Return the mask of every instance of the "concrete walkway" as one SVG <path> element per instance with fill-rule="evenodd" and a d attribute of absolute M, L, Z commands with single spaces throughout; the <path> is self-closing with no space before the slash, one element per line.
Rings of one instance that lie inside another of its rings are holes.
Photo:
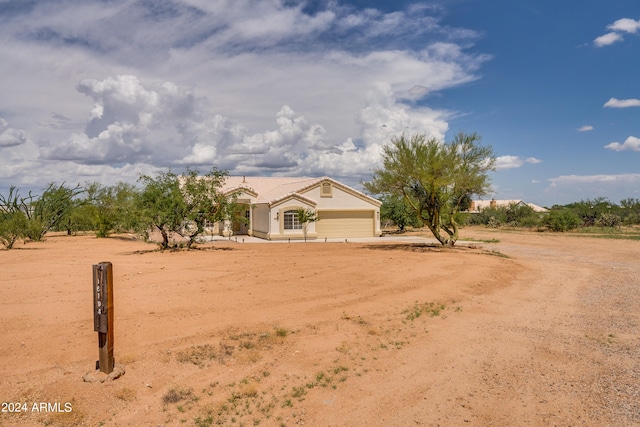
<path fill-rule="evenodd" d="M 388 243 L 395 242 L 406 243 L 439 244 L 437 240 L 433 238 L 418 236 L 406 236 L 386 235 L 382 237 L 352 238 L 346 238 L 309 239 L 306 243 Z M 204 236 L 206 242 L 227 241 L 238 243 L 269 243 L 273 244 L 292 243 L 305 243 L 302 239 L 280 240 L 268 240 L 246 235 L 235 235 L 230 237 L 216 236 Z M 472 242 L 457 241 L 456 245 L 465 246 Z"/>

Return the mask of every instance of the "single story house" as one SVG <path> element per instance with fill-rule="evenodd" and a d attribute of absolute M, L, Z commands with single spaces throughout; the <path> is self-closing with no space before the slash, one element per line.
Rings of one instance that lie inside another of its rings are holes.
<path fill-rule="evenodd" d="M 307 224 L 307 239 L 326 238 L 346 238 L 379 236 L 382 234 L 380 224 L 380 210 L 381 202 L 329 177 L 311 178 L 229 176 L 221 189 L 227 195 L 235 194 L 237 203 L 243 207 L 246 223 L 239 221 L 224 224 L 217 227 L 219 234 L 227 236 L 234 234 L 244 234 L 270 240 L 295 239 L 304 239 L 303 225 L 298 220 L 295 210 L 300 208 L 310 209 L 316 213 L 320 220 Z"/>
<path fill-rule="evenodd" d="M 531 208 L 536 212 L 541 213 L 548 212 L 548 209 L 545 208 L 532 203 L 525 202 L 521 199 L 509 200 L 497 200 L 494 199 L 490 200 L 474 200 L 472 201 L 468 212 L 473 213 L 477 213 L 483 210 L 488 208 L 507 207 L 514 204 L 517 205 L 523 205 L 527 206 Z"/>

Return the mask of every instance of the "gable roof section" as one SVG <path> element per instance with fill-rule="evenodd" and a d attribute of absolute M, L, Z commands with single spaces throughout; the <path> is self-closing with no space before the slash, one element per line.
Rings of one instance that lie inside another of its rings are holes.
<path fill-rule="evenodd" d="M 284 196 L 278 199 L 272 201 L 268 204 L 272 207 L 274 207 L 290 200 L 299 200 L 305 203 L 315 207 L 318 203 L 316 201 L 310 198 L 300 194 L 296 192 L 297 193 L 291 193 Z"/>
<path fill-rule="evenodd" d="M 235 193 L 236 195 L 244 193 L 252 197 L 256 197 L 259 195 L 254 190 L 248 187 L 244 187 L 243 186 L 239 187 L 230 189 L 223 189 L 223 193 L 227 196 Z"/>
<path fill-rule="evenodd" d="M 323 182 L 328 181 L 332 183 L 335 187 L 339 188 L 347 193 L 351 194 L 353 196 L 361 199 L 378 207 L 381 207 L 382 202 L 359 191 L 354 189 L 331 178 L 324 176 L 326 177 L 319 178 L 316 182 L 312 183 L 308 186 L 297 191 L 302 193 L 310 190 L 321 185 Z"/>
<path fill-rule="evenodd" d="M 336 187 L 352 195 L 368 202 L 376 206 L 380 206 L 381 202 L 337 181 L 325 176 L 317 178 L 303 177 L 262 177 L 228 176 L 222 188 L 223 192 L 228 193 L 239 190 L 255 192 L 257 198 L 255 203 L 277 204 L 289 196 L 297 195 L 301 199 L 312 202 L 315 206 L 317 202 L 302 194 L 318 186 L 325 181 L 329 181 Z"/>
<path fill-rule="evenodd" d="M 535 204 L 528 202 L 525 203 L 536 212 L 548 212 L 549 210 L 545 208 Z"/>

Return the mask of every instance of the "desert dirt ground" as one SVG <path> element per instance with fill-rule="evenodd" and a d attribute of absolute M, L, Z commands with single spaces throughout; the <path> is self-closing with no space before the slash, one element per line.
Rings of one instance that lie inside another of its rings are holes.
<path fill-rule="evenodd" d="M 640 426 L 640 242 L 466 227 L 461 237 L 499 241 L 478 243 L 472 248 L 443 249 L 400 243 L 302 243 L 244 244 L 220 241 L 189 252 L 157 252 L 155 246 L 123 237 L 105 238 L 54 235 L 0 254 L 0 426 L 23 426 L 254 426 L 455 426 Z M 93 372 L 98 355 L 97 333 L 93 331 L 92 265 L 106 260 L 114 264 L 115 360 L 127 370 L 120 379 L 89 383 L 82 378 Z"/>

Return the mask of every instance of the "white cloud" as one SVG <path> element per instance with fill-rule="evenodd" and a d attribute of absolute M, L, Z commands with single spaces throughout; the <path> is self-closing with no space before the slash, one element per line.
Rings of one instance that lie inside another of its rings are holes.
<path fill-rule="evenodd" d="M 623 144 L 617 142 L 613 142 L 605 146 L 605 148 L 610 149 L 616 151 L 622 151 L 627 150 L 636 151 L 640 152 L 640 138 L 635 137 L 630 135 Z"/>
<path fill-rule="evenodd" d="M 615 183 L 622 184 L 624 183 L 629 184 L 640 183 L 640 174 L 617 174 L 609 175 L 604 174 L 600 175 L 567 175 L 549 179 L 552 187 L 563 185 L 576 184 L 617 184 Z"/>
<path fill-rule="evenodd" d="M 17 7 L 13 17 L 0 25 L 0 75 L 11 75 L 13 79 L 0 79 L 0 111 L 11 119 L 11 127 L 1 128 L 0 188 L 12 184 L 71 179 L 68 175 L 90 169 L 93 176 L 113 177 L 120 170 L 125 178 L 154 168 L 214 165 L 234 173 L 279 174 L 332 174 L 352 177 L 356 182 L 377 163 L 382 145 L 401 132 L 423 132 L 442 139 L 454 112 L 425 108 L 427 95 L 477 79 L 475 73 L 489 57 L 466 52 L 477 34 L 470 30 L 442 27 L 432 8 L 415 6 L 388 13 L 371 8 L 359 9 L 328 2 L 310 14 L 300 2 L 239 0 L 214 2 L 200 0 L 145 2 L 87 0 L 81 4 L 33 2 Z"/>
<path fill-rule="evenodd" d="M 357 120 L 361 128 L 361 135 L 366 142 L 389 142 L 392 137 L 402 134 L 424 133 L 435 138 L 442 139 L 448 128 L 446 121 L 447 113 L 426 108 L 411 108 L 403 104 L 396 99 L 390 85 L 386 83 L 378 83 L 367 94 L 364 108 L 359 113 Z"/>
<path fill-rule="evenodd" d="M 101 80 L 86 79 L 77 84 L 77 90 L 92 98 L 94 104 L 88 115 L 89 119 L 84 132 L 77 132 L 61 143 L 47 145 L 42 148 L 41 153 L 44 158 L 56 160 L 69 160 L 86 164 L 147 163 L 159 165 L 168 165 L 188 147 L 196 136 L 193 131 L 193 121 L 197 103 L 192 92 L 168 82 L 144 87 L 137 77 L 129 75 L 121 75 Z"/>
<path fill-rule="evenodd" d="M 584 125 L 577 129 L 580 132 L 586 132 L 594 130 L 594 127 L 591 125 Z"/>
<path fill-rule="evenodd" d="M 537 164 L 543 161 L 533 157 L 523 159 L 518 156 L 504 155 L 506 156 L 500 156 L 496 158 L 496 162 L 495 164 L 496 170 L 502 170 L 509 169 L 518 168 L 522 166 L 526 163 L 533 164 Z"/>
<path fill-rule="evenodd" d="M 502 170 L 507 169 L 518 168 L 522 166 L 524 162 L 517 156 L 506 155 L 504 156 L 500 156 L 496 158 L 496 162 L 495 164 L 496 170 Z"/>
<path fill-rule="evenodd" d="M 12 128 L 8 126 L 8 122 L 4 118 L 0 117 L 0 150 L 4 147 L 10 147 L 25 144 L 28 140 L 26 133 L 22 130 Z"/>
<path fill-rule="evenodd" d="M 614 32 L 610 32 L 610 33 L 605 34 L 594 39 L 594 43 L 597 47 L 601 47 L 610 45 L 616 42 L 624 40 L 623 39 L 623 37 L 618 33 Z"/>
<path fill-rule="evenodd" d="M 359 125 L 357 144 L 351 138 L 338 142 L 329 141 L 324 125 L 311 122 L 287 105 L 281 107 L 275 118 L 275 129 L 252 134 L 248 128 L 226 117 L 211 112 L 211 104 L 208 100 L 196 97 L 193 92 L 169 82 L 145 85 L 135 76 L 121 75 L 101 80 L 84 80 L 77 85 L 77 89 L 92 98 L 93 105 L 89 111 L 85 131 L 73 133 L 69 138 L 59 143 L 43 145 L 40 150 L 44 159 L 64 161 L 88 165 L 129 165 L 138 163 L 161 166 L 182 165 L 215 165 L 221 168 L 248 173 L 321 174 L 330 173 L 341 175 L 369 173 L 378 160 L 383 145 L 399 134 L 425 133 L 429 136 L 442 139 L 447 129 L 446 114 L 426 108 L 410 108 L 396 99 L 388 83 L 378 83 L 371 88 L 361 109 L 354 117 Z"/>
<path fill-rule="evenodd" d="M 607 27 L 612 30 L 630 33 L 636 33 L 640 28 L 640 20 L 636 20 L 627 18 L 623 18 L 616 21 L 612 24 Z"/>
<path fill-rule="evenodd" d="M 623 36 L 619 33 L 627 33 L 634 34 L 640 30 L 640 20 L 637 21 L 629 18 L 622 18 L 607 26 L 608 29 L 613 31 L 596 38 L 594 41 L 595 46 L 600 47 L 607 46 L 623 40 Z"/>
<path fill-rule="evenodd" d="M 609 108 L 618 108 L 639 107 L 640 105 L 640 99 L 629 99 L 621 100 L 614 98 L 610 98 L 604 105 L 604 107 Z"/>

